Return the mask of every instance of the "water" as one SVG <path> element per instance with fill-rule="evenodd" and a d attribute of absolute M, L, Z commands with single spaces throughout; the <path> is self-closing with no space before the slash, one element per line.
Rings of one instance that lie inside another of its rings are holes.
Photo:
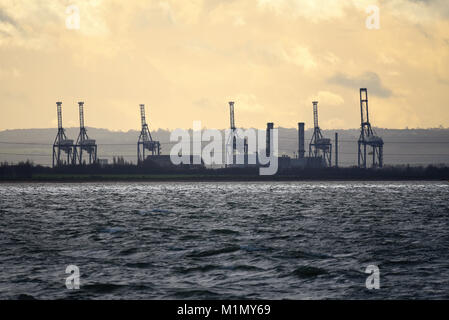
<path fill-rule="evenodd" d="M 449 184 L 444 182 L 368 183 L 351 182 L 233 183 L 104 183 L 60 184 L 0 184 L 0 299 L 14 299 L 24 297 L 40 299 L 344 299 L 449 299 Z M 364 272 L 367 265 L 377 265 L 380 269 L 380 290 L 369 290 L 364 286 L 367 276 Z M 77 265 L 80 271 L 81 290 L 68 290 L 65 286 L 67 265 Z"/>

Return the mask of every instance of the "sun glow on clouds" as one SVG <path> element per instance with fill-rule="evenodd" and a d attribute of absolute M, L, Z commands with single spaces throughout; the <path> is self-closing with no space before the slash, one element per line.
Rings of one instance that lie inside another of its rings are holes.
<path fill-rule="evenodd" d="M 444 0 L 423 1 L 403 0 L 380 1 L 370 0 L 197 0 L 185 1 L 95 0 L 51 1 L 5 0 L 0 6 L 0 89 L 1 106 L 0 129 L 23 127 L 54 127 L 54 102 L 61 98 L 64 102 L 67 124 L 76 123 L 76 111 L 72 105 L 80 98 L 86 100 L 90 126 L 124 130 L 135 129 L 138 124 L 138 103 L 149 105 L 153 128 L 190 128 L 193 120 L 201 120 L 204 126 L 220 128 L 228 126 L 228 100 L 235 100 L 239 126 L 263 128 L 268 121 L 274 121 L 277 126 L 293 126 L 299 121 L 312 122 L 311 101 L 316 99 L 320 101 L 323 125 L 350 128 L 358 127 L 358 88 L 367 85 L 370 96 L 370 107 L 376 126 L 391 127 L 449 125 L 449 109 L 445 106 L 449 98 L 449 7 Z M 373 31 L 365 29 L 366 7 L 373 4 L 380 7 L 381 29 Z M 78 5 L 80 16 L 80 30 L 70 30 L 65 27 L 68 5 Z"/>
<path fill-rule="evenodd" d="M 374 0 L 258 0 L 258 5 L 260 8 L 272 10 L 281 15 L 287 15 L 291 17 L 300 17 L 309 19 L 318 22 L 322 20 L 340 18 L 344 18 L 346 8 L 353 7 L 364 9 L 369 5 L 376 5 L 378 1 Z"/>
<path fill-rule="evenodd" d="M 305 102 L 305 103 L 309 103 L 312 101 L 319 101 L 321 105 L 322 104 L 328 106 L 338 106 L 343 104 L 344 103 L 344 99 L 340 96 L 339 95 L 332 92 L 326 91 L 319 91 L 316 95 L 310 96 Z"/>

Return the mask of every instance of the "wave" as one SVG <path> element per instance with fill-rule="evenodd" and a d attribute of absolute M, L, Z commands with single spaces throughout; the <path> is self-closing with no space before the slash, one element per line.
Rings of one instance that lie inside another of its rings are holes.
<path fill-rule="evenodd" d="M 222 254 L 235 252 L 239 250 L 240 250 L 240 246 L 232 245 L 233 246 L 228 246 L 223 248 L 217 249 L 208 250 L 200 251 L 195 251 L 187 255 L 190 257 L 206 257 L 218 255 Z"/>
<path fill-rule="evenodd" d="M 81 289 L 88 291 L 89 291 L 101 294 L 111 293 L 117 290 L 118 290 L 122 289 L 126 287 L 126 285 L 113 284 L 107 283 L 96 283 L 94 284 L 90 284 L 82 285 Z"/>
<path fill-rule="evenodd" d="M 236 231 L 229 229 L 213 229 L 209 231 L 212 233 L 219 234 L 229 235 L 227 234 L 236 234 L 236 235 L 240 233 L 237 231 Z"/>
<path fill-rule="evenodd" d="M 321 275 L 329 273 L 325 270 L 321 268 L 309 266 L 300 266 L 295 269 L 291 274 L 298 277 L 303 278 L 315 277 Z"/>

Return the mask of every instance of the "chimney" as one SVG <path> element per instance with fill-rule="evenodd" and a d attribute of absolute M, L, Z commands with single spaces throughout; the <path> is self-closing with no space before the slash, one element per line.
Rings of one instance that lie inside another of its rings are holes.
<path fill-rule="evenodd" d="M 304 129 L 305 125 L 303 122 L 299 122 L 301 123 L 298 123 L 298 157 L 299 159 L 303 159 L 305 154 L 304 141 Z"/>
<path fill-rule="evenodd" d="M 335 136 L 335 167 L 338 167 L 338 134 L 336 131 Z"/>
<path fill-rule="evenodd" d="M 267 123 L 266 138 L 266 156 L 269 157 L 271 153 L 271 131 L 273 130 L 274 126 L 274 124 L 272 123 Z"/>

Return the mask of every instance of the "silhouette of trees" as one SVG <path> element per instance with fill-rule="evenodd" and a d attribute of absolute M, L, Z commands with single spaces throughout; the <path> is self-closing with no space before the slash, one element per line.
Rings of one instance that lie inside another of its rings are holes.
<path fill-rule="evenodd" d="M 34 165 L 31 161 L 21 162 L 17 164 L 12 164 L 5 162 L 0 163 L 0 180 L 38 180 L 44 175 L 49 179 L 55 178 L 61 180 L 71 176 L 83 178 L 83 176 L 100 178 L 110 176 L 117 176 L 125 180 L 134 176 L 155 175 L 175 177 L 181 175 L 187 177 L 191 180 L 199 179 L 222 180 L 260 180 L 264 181 L 269 180 L 427 180 L 449 180 L 449 167 L 430 165 L 426 167 L 421 166 L 413 167 L 408 165 L 402 166 L 389 166 L 379 169 L 364 169 L 356 167 L 326 168 L 288 168 L 280 169 L 276 176 L 259 176 L 259 169 L 255 167 L 243 168 L 210 169 L 202 168 L 188 168 L 179 166 L 167 167 L 161 167 L 153 163 L 148 163 L 138 166 L 125 161 L 123 157 L 115 157 L 112 164 L 106 165 L 97 164 L 76 166 L 61 166 L 54 168 L 45 167 L 38 165 Z"/>

